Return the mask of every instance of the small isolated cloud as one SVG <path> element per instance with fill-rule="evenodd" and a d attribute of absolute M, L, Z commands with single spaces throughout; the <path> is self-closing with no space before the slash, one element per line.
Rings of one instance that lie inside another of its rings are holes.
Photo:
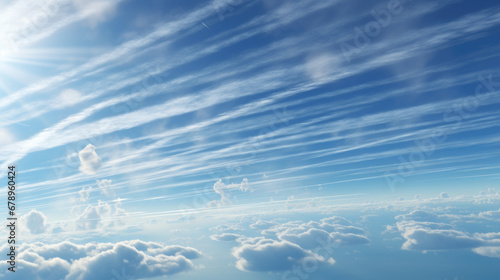
<path fill-rule="evenodd" d="M 425 222 L 437 222 L 440 220 L 438 215 L 434 213 L 421 210 L 415 210 L 411 212 L 412 213 L 397 216 L 396 219 L 410 220 L 414 221 Z"/>
<path fill-rule="evenodd" d="M 490 211 L 480 212 L 478 215 L 478 217 L 485 219 L 494 220 L 500 221 L 500 209 L 498 210 Z"/>
<path fill-rule="evenodd" d="M 474 252 L 480 255 L 490 257 L 500 258 L 500 246 L 492 246 L 488 247 L 480 247 L 473 249 Z"/>
<path fill-rule="evenodd" d="M 98 187 L 99 187 L 104 195 L 108 197 L 112 197 L 116 195 L 114 190 L 112 186 L 112 180 L 106 179 L 102 179 L 104 180 L 97 180 Z"/>
<path fill-rule="evenodd" d="M 339 225 L 350 226 L 352 223 L 348 220 L 342 217 L 337 216 L 333 216 L 331 217 L 325 218 L 321 220 L 322 223 L 329 224 L 335 224 Z"/>
<path fill-rule="evenodd" d="M 78 193 L 80 196 L 80 201 L 84 202 L 88 201 L 90 194 L 91 190 L 92 192 L 92 187 L 88 187 L 88 188 L 83 187 Z"/>
<path fill-rule="evenodd" d="M 89 230 L 96 229 L 100 223 L 101 221 L 101 216 L 100 209 L 94 206 L 90 205 L 88 205 L 84 212 L 80 215 L 76 221 L 76 223 L 77 229 L 84 230 Z"/>
<path fill-rule="evenodd" d="M 210 228 L 209 230 L 214 231 L 220 232 L 233 231 L 243 231 L 244 229 L 244 228 L 238 225 L 218 225 L 218 226 Z"/>
<path fill-rule="evenodd" d="M 316 81 L 320 81 L 325 78 L 326 78 L 336 70 L 338 69 L 340 62 L 339 58 L 327 53 L 321 53 L 309 57 L 305 63 L 307 73 L 312 80 Z"/>
<path fill-rule="evenodd" d="M 263 230 L 268 229 L 276 225 L 278 225 L 278 223 L 274 221 L 268 221 L 260 220 L 250 225 L 250 228 L 254 229 Z"/>
<path fill-rule="evenodd" d="M 303 248 L 311 250 L 317 248 L 322 248 L 326 244 L 332 247 L 350 246 L 357 245 L 366 244 L 370 242 L 369 239 L 361 235 L 349 233 L 332 232 L 330 233 L 324 230 L 315 228 L 312 228 L 304 232 L 297 234 L 281 233 L 277 235 L 279 239 L 291 242 L 300 246 Z"/>
<path fill-rule="evenodd" d="M 224 184 L 220 178 L 214 185 L 213 190 L 221 196 L 220 200 L 215 200 L 208 202 L 207 207 L 218 207 L 230 205 L 232 204 L 231 199 L 230 192 L 233 190 L 238 190 L 243 192 L 252 191 L 249 185 L 247 178 L 244 178 L 240 184 L 235 184 L 233 183 L 229 185 Z"/>
<path fill-rule="evenodd" d="M 15 142 L 15 138 L 13 134 L 8 130 L 0 127 L 0 145 L 7 145 Z"/>
<path fill-rule="evenodd" d="M 107 20 L 114 15 L 118 4 L 120 0 L 105 1 L 95 0 L 73 0 L 73 3 L 76 9 L 85 16 L 88 20 L 91 27 L 95 27 L 98 24 Z"/>
<path fill-rule="evenodd" d="M 267 239 L 262 239 L 255 243 L 244 243 L 240 246 L 233 249 L 233 255 L 237 260 L 236 266 L 239 270 L 246 271 L 284 271 L 290 269 L 296 265 L 300 265 L 305 262 L 312 262 L 321 263 L 325 262 L 324 258 L 309 251 L 304 249 L 297 245 L 286 241 L 278 241 Z"/>
<path fill-rule="evenodd" d="M 341 217 L 333 216 L 334 217 L 325 218 L 319 221 L 311 221 L 306 223 L 296 222 L 287 223 L 279 225 L 265 231 L 269 233 L 274 232 L 278 239 L 287 241 L 298 245 L 306 249 L 329 248 L 366 244 L 371 241 L 365 236 L 365 231 L 362 229 L 351 225 L 351 222 Z"/>
<path fill-rule="evenodd" d="M 449 198 L 449 194 L 445 192 L 441 192 L 443 193 L 440 193 L 439 198 L 442 199 L 448 199 Z"/>
<path fill-rule="evenodd" d="M 466 233 L 460 231 L 449 229 L 434 229 L 416 224 L 412 226 L 403 226 L 402 231 L 402 235 L 407 241 L 402 245 L 402 249 L 409 250 L 419 250 L 423 251 L 428 250 L 447 250 L 454 249 L 475 248 L 483 245 L 482 241 L 467 235 Z"/>
<path fill-rule="evenodd" d="M 47 229 L 46 222 L 46 216 L 42 213 L 34 209 L 27 214 L 21 217 L 21 221 L 23 225 L 27 228 L 30 234 L 38 234 L 45 233 Z"/>
<path fill-rule="evenodd" d="M 224 241 L 228 242 L 231 241 L 235 241 L 239 239 L 245 238 L 243 235 L 231 233 L 223 233 L 221 234 L 217 234 L 210 236 L 211 239 L 217 241 Z"/>
<path fill-rule="evenodd" d="M 91 175 L 95 174 L 100 167 L 102 162 L 101 159 L 95 151 L 95 146 L 91 144 L 88 144 L 84 149 L 79 152 L 79 157 L 81 164 L 79 168 L 80 171 L 86 174 Z"/>
<path fill-rule="evenodd" d="M 80 92 L 76 90 L 72 89 L 66 89 L 60 93 L 57 104 L 55 102 L 55 106 L 59 108 L 71 106 L 75 104 L 76 104 L 82 100 L 82 96 Z"/>
<path fill-rule="evenodd" d="M 115 225 L 115 223 L 123 224 L 121 218 L 126 215 L 126 211 L 122 208 L 119 202 L 112 205 L 99 201 L 98 205 L 88 205 L 85 209 L 82 214 L 80 214 L 76 220 L 76 228 L 79 230 L 94 230 L 100 227 L 104 226 L 111 227 Z M 104 225 L 104 220 L 108 221 L 110 222 Z"/>
<path fill-rule="evenodd" d="M 85 245 L 79 245 L 67 241 L 55 244 L 47 244 L 37 243 L 22 245 L 18 248 L 19 255 L 19 269 L 15 274 L 6 270 L 7 262 L 2 261 L 0 265 L 0 279 L 29 280 L 35 279 L 42 280 L 64 279 L 69 280 L 106 280 L 113 279 L 118 275 L 127 276 L 122 279 L 142 279 L 166 276 L 193 269 L 194 267 L 192 260 L 201 257 L 201 252 L 191 247 L 175 246 L 168 246 L 161 243 L 134 240 L 114 243 L 89 243 Z M 0 249 L 2 255 L 6 254 L 8 248 L 5 244 Z"/>

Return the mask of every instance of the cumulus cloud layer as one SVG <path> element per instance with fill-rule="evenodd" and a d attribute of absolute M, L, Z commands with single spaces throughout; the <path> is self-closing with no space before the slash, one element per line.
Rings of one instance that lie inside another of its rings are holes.
<path fill-rule="evenodd" d="M 455 219 L 460 219 L 460 216 L 444 215 L 438 215 L 432 212 L 416 210 L 408 214 L 398 216 L 395 218 L 400 220 L 397 224 L 397 228 L 406 241 L 402 244 L 402 249 L 409 250 L 417 250 L 422 251 L 435 250 L 471 249 L 477 253 L 486 256 L 497 256 L 500 246 L 500 233 L 491 232 L 489 233 L 479 233 L 471 234 L 457 229 L 455 225 L 449 223 L 451 216 Z M 482 212 L 477 215 L 467 216 L 463 216 L 464 220 L 474 217 L 479 217 L 486 216 L 489 218 L 495 211 Z"/>
<path fill-rule="evenodd" d="M 309 259 L 309 261 L 324 262 L 324 258 L 304 249 L 297 245 L 286 241 L 279 241 L 267 239 L 263 239 L 254 244 L 250 243 L 245 243 L 233 250 L 233 255 L 237 260 L 236 267 L 241 270 L 246 271 L 283 271 L 289 269 L 295 265 L 299 265 Z"/>
<path fill-rule="evenodd" d="M 336 248 L 343 246 L 350 246 L 370 243 L 363 229 L 353 226 L 351 222 L 341 217 L 334 216 L 317 221 L 304 222 L 300 221 L 292 221 L 281 224 L 275 221 L 260 220 L 250 225 L 251 229 L 258 230 L 262 234 L 267 236 L 247 237 L 232 233 L 212 234 L 211 239 L 218 241 L 237 241 L 241 244 L 234 248 L 232 254 L 237 259 L 236 267 L 243 271 L 277 271 L 292 270 L 295 265 L 311 265 L 315 267 L 321 265 L 332 265 L 336 262 L 331 256 Z"/>
<path fill-rule="evenodd" d="M 5 279 L 28 280 L 53 280 L 57 279 L 72 280 L 108 280 L 120 275 L 126 279 L 142 279 L 169 275 L 189 270 L 193 268 L 192 260 L 200 257 L 201 253 L 194 248 L 178 246 L 167 246 L 161 243 L 134 240 L 114 243 L 91 243 L 84 245 L 78 245 L 67 241 L 61 243 L 48 245 L 39 243 L 22 245 L 19 255 L 18 268 L 17 273 L 6 272 L 7 263 L 2 260 L 0 278 Z M 5 244 L 1 249 L 2 255 L 8 251 Z"/>
<path fill-rule="evenodd" d="M 230 233 L 223 233 L 221 234 L 217 234 L 210 236 L 211 239 L 217 241 L 235 241 L 240 238 L 244 238 L 244 236 L 238 234 Z"/>
<path fill-rule="evenodd" d="M 101 159 L 95 151 L 95 146 L 91 144 L 88 144 L 84 149 L 79 152 L 79 157 L 81 164 L 79 168 L 80 171 L 86 174 L 90 175 L 95 174 L 100 167 L 102 163 Z"/>

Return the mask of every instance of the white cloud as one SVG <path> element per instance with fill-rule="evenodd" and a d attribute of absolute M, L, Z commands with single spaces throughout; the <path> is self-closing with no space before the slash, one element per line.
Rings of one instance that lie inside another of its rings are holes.
<path fill-rule="evenodd" d="M 79 168 L 80 171 L 86 174 L 91 175 L 95 174 L 100 167 L 102 162 L 101 159 L 95 151 L 95 146 L 91 144 L 88 144 L 84 149 L 79 152 L 79 157 L 81 164 Z"/>
<path fill-rule="evenodd" d="M 230 191 L 233 190 L 239 190 L 243 192 L 252 191 L 249 185 L 248 180 L 247 178 L 244 178 L 240 184 L 235 184 L 233 183 L 229 185 L 224 184 L 220 178 L 215 184 L 214 183 L 213 189 L 215 192 L 221 196 L 220 200 L 214 200 L 207 203 L 208 208 L 209 207 L 218 207 L 230 205 L 232 204 L 230 195 Z"/>
<path fill-rule="evenodd" d="M 472 216 L 444 215 L 437 215 L 430 212 L 417 210 L 405 215 L 395 217 L 403 221 L 397 222 L 397 228 L 406 241 L 402 244 L 402 249 L 423 251 L 432 250 L 472 249 L 475 252 L 486 256 L 495 250 L 492 247 L 500 246 L 500 233 L 495 232 L 470 234 L 458 229 L 452 224 L 442 222 L 447 220 L 451 217 L 459 221 L 464 222 L 459 218 L 469 218 Z"/>
<path fill-rule="evenodd" d="M 363 229 L 352 226 L 350 221 L 342 217 L 332 216 L 334 217 L 324 218 L 320 222 L 312 221 L 305 223 L 295 222 L 283 224 L 272 229 L 268 232 L 274 231 L 278 239 L 288 241 L 297 244 L 302 247 L 308 249 L 322 248 L 327 245 L 330 247 L 351 246 L 355 245 L 366 244 L 370 242 L 368 238 L 364 236 L 365 232 Z"/>
<path fill-rule="evenodd" d="M 46 233 L 47 228 L 45 221 L 46 223 L 46 216 L 42 213 L 34 209 L 27 214 L 21 217 L 20 219 L 23 225 L 28 229 L 29 233 L 34 234 Z"/>
<path fill-rule="evenodd" d="M 402 249 L 409 250 L 445 250 L 456 249 L 473 248 L 481 246 L 484 244 L 481 240 L 476 239 L 460 231 L 449 229 L 433 229 L 423 226 L 416 225 L 410 226 L 403 227 L 402 235 L 407 241 L 402 245 Z"/>
<path fill-rule="evenodd" d="M 439 219 L 438 215 L 434 213 L 421 210 L 415 210 L 411 212 L 412 213 L 397 216 L 396 219 L 400 219 L 417 221 L 422 222 L 437 222 Z"/>
<path fill-rule="evenodd" d="M 322 223 L 331 224 L 335 224 L 347 226 L 351 225 L 352 223 L 348 220 L 342 217 L 337 216 L 333 216 L 331 217 L 325 218 L 321 220 Z"/>
<path fill-rule="evenodd" d="M 58 99 L 58 102 L 54 103 L 54 105 L 58 108 L 67 107 L 76 104 L 81 101 L 83 97 L 82 95 L 79 91 L 72 89 L 66 89 L 61 92 Z"/>
<path fill-rule="evenodd" d="M 277 222 L 273 221 L 268 221 L 260 220 L 250 225 L 250 228 L 255 229 L 262 230 L 269 229 L 269 228 L 274 226 L 278 224 Z"/>
<path fill-rule="evenodd" d="M 106 179 L 102 179 L 104 180 L 97 180 L 97 183 L 99 187 L 105 196 L 110 197 L 112 197 L 116 195 L 114 190 L 112 186 L 112 180 Z"/>
<path fill-rule="evenodd" d="M 312 56 L 307 59 L 305 66 L 307 73 L 312 80 L 316 81 L 320 81 L 326 78 L 331 75 L 336 69 L 337 71 L 341 61 L 339 58 L 327 53 L 317 54 Z"/>
<path fill-rule="evenodd" d="M 7 145 L 13 143 L 15 140 L 15 138 L 13 134 L 8 130 L 4 128 L 0 127 L 0 145 Z"/>
<path fill-rule="evenodd" d="M 369 239 L 361 235 L 354 234 L 350 233 L 346 233 L 334 232 L 330 233 L 324 230 L 315 228 L 312 228 L 304 232 L 297 234 L 281 233 L 277 235 L 279 239 L 291 242 L 300 246 L 303 248 L 312 250 L 313 249 L 318 248 L 318 249 L 323 247 L 327 244 L 332 247 L 349 246 L 364 244 L 370 243 Z"/>
<path fill-rule="evenodd" d="M 88 201 L 90 194 L 91 190 L 92 192 L 92 187 L 88 187 L 88 188 L 83 187 L 78 193 L 80 196 L 80 201 L 84 202 Z"/>
<path fill-rule="evenodd" d="M 74 6 L 78 9 L 80 13 L 86 15 L 90 25 L 94 27 L 99 23 L 107 20 L 114 15 L 117 5 L 121 1 L 115 0 L 110 1 L 88 0 L 73 0 Z"/>
<path fill-rule="evenodd" d="M 237 260 L 236 266 L 239 270 L 246 271 L 283 271 L 291 268 L 295 265 L 300 265 L 304 262 L 308 261 L 320 263 L 325 262 L 324 258 L 304 249 L 297 245 L 286 241 L 278 241 L 267 239 L 262 239 L 254 244 L 243 243 L 240 247 L 233 248 L 233 255 Z"/>
<path fill-rule="evenodd" d="M 260 234 L 275 234 L 278 240 L 268 238 L 260 236 L 256 237 L 243 237 L 239 234 L 225 233 L 211 236 L 212 240 L 225 241 L 240 241 L 240 246 L 233 248 L 233 255 L 237 260 L 236 268 L 245 271 L 281 271 L 291 269 L 295 265 L 302 265 L 313 261 L 316 265 L 323 264 L 334 265 L 335 261 L 331 256 L 333 248 L 345 246 L 359 245 L 369 243 L 369 239 L 362 235 L 366 232 L 360 228 L 354 227 L 350 221 L 341 217 L 334 216 L 322 219 L 318 222 L 314 221 L 305 222 L 299 221 L 291 221 L 280 224 L 274 221 L 260 220 L 249 226 L 255 230 L 262 230 Z"/>
<path fill-rule="evenodd" d="M 482 247 L 474 248 L 473 251 L 478 254 L 483 256 L 500 258 L 500 246 L 491 246 L 487 247 Z"/>
<path fill-rule="evenodd" d="M 244 229 L 244 228 L 238 225 L 218 225 L 218 226 L 210 228 L 211 231 L 225 232 L 226 231 L 243 231 Z"/>
<path fill-rule="evenodd" d="M 87 205 L 84 211 L 80 214 L 76 220 L 76 228 L 79 230 L 94 230 L 104 226 L 105 227 L 113 227 L 116 223 L 123 224 L 122 217 L 126 215 L 126 211 L 121 207 L 121 203 L 119 201 L 113 205 L 99 201 L 97 205 Z M 104 223 L 107 221 L 109 223 Z"/>
<path fill-rule="evenodd" d="M 43 244 L 39 242 L 35 243 L 22 245 L 18 248 L 19 252 L 18 270 L 15 274 L 7 271 L 5 261 L 1 262 L 0 278 L 5 279 L 28 280 L 51 280 L 55 279 L 76 280 L 109 280 L 117 275 L 126 275 L 128 279 L 141 279 L 159 276 L 165 276 L 189 270 L 194 267 L 192 260 L 200 257 L 201 253 L 195 248 L 179 246 L 167 246 L 161 243 L 133 240 L 114 243 L 89 243 L 85 245 L 79 245 L 67 241 L 55 244 Z M 8 246 L 4 245 L 0 250 L 2 254 L 6 253 Z"/>
<path fill-rule="evenodd" d="M 223 233 L 221 234 L 217 234 L 210 236 L 211 239 L 217 241 L 236 241 L 236 240 L 244 238 L 244 236 L 239 234 L 229 233 Z"/>
<path fill-rule="evenodd" d="M 498 210 L 490 211 L 480 212 L 478 215 L 478 217 L 486 219 L 495 220 L 500 220 L 500 209 Z"/>
<path fill-rule="evenodd" d="M 80 215 L 76 221 L 77 230 L 78 229 L 83 230 L 89 230 L 96 229 L 100 223 L 101 219 L 101 216 L 96 206 L 88 205 L 84 212 Z"/>

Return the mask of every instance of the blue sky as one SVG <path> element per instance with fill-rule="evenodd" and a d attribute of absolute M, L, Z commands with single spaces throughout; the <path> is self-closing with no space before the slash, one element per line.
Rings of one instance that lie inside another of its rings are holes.
<path fill-rule="evenodd" d="M 499 122 L 500 5 L 494 1 L 336 1 L 222 0 L 208 1 L 54 0 L 48 1 L 0 0 L 0 165 L 2 180 L 6 181 L 7 167 L 15 164 L 18 176 L 19 258 L 17 274 L 8 272 L 4 261 L 0 274 L 3 279 L 202 279 L 228 278 L 249 279 L 479 279 L 494 279 L 500 256 Z"/>

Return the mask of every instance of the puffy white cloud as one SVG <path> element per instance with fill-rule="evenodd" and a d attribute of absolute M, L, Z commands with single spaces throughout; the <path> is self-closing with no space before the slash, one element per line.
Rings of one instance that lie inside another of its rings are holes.
<path fill-rule="evenodd" d="M 409 250 L 420 250 L 420 251 L 435 250 L 473 249 L 474 252 L 481 252 L 482 255 L 487 255 L 494 251 L 492 247 L 500 246 L 500 233 L 491 232 L 489 233 L 479 233 L 471 234 L 458 230 L 454 225 L 440 222 L 451 217 L 455 218 L 461 216 L 453 215 L 437 215 L 433 213 L 424 211 L 414 211 L 409 214 L 397 216 L 396 219 L 403 220 L 397 223 L 397 228 L 406 241 L 402 244 L 402 249 Z M 489 249 L 478 249 L 487 247 Z"/>
<path fill-rule="evenodd" d="M 436 222 L 440 219 L 439 218 L 435 213 L 419 210 L 415 210 L 411 212 L 412 213 L 396 216 L 396 219 L 400 219 L 417 221 L 424 222 Z"/>
<path fill-rule="evenodd" d="M 89 230 L 96 229 L 100 223 L 101 219 L 101 215 L 98 208 L 94 206 L 90 205 L 88 205 L 84 212 L 80 215 L 76 221 L 76 223 L 77 229 L 84 230 Z"/>
<path fill-rule="evenodd" d="M 224 184 L 220 178 L 214 185 L 213 190 L 221 196 L 220 200 L 214 200 L 207 203 L 207 207 L 219 207 L 228 205 L 232 205 L 230 194 L 231 190 L 239 190 L 243 192 L 252 191 L 249 185 L 247 178 L 244 178 L 240 184 L 235 184 L 233 183 L 229 185 Z"/>
<path fill-rule="evenodd" d="M 29 212 L 29 213 L 25 215 L 20 218 L 21 223 L 28 229 L 29 233 L 34 234 L 38 234 L 46 232 L 47 228 L 46 223 L 46 216 L 42 213 L 34 209 Z"/>
<path fill-rule="evenodd" d="M 322 248 L 327 244 L 332 247 L 349 246 L 364 244 L 370 243 L 369 239 L 361 235 L 354 234 L 350 233 L 328 232 L 324 230 L 315 228 L 312 228 L 308 230 L 299 234 L 280 233 L 278 236 L 279 239 L 291 242 L 300 246 L 303 248 L 308 249 Z"/>
<path fill-rule="evenodd" d="M 334 224 L 339 225 L 350 226 L 352 223 L 348 220 L 342 217 L 337 216 L 333 216 L 327 218 L 321 219 L 321 222 L 325 224 Z"/>
<path fill-rule="evenodd" d="M 243 231 L 244 229 L 244 228 L 238 225 L 220 225 L 210 228 L 211 231 L 223 232 L 230 231 Z"/>
<path fill-rule="evenodd" d="M 88 187 L 88 188 L 83 187 L 78 193 L 80 196 L 80 201 L 84 202 L 88 201 L 90 194 L 91 190 L 92 192 L 92 187 Z"/>
<path fill-rule="evenodd" d="M 13 134 L 8 130 L 4 128 L 0 127 L 0 145 L 7 145 L 15 142 L 15 138 Z"/>
<path fill-rule="evenodd" d="M 306 223 L 299 221 L 293 221 L 281 224 L 277 224 L 267 229 L 262 231 L 262 234 L 269 234 L 274 233 L 279 239 L 284 240 L 300 242 L 301 246 L 310 243 L 314 243 L 316 246 L 306 246 L 309 248 L 318 247 L 319 245 L 315 238 L 320 238 L 323 240 L 327 240 L 336 246 L 347 246 L 368 243 L 370 242 L 364 235 L 367 233 L 362 229 L 351 225 L 351 222 L 341 217 L 334 216 L 320 220 L 320 222 L 312 221 Z"/>
<path fill-rule="evenodd" d="M 480 212 L 478 215 L 478 217 L 486 219 L 496 220 L 500 220 L 500 208 L 499 210 L 491 211 Z"/>
<path fill-rule="evenodd" d="M 80 92 L 76 90 L 72 89 L 66 89 L 60 93 L 58 101 L 54 105 L 59 108 L 70 106 L 75 104 L 81 101 L 82 100 L 82 96 Z"/>
<path fill-rule="evenodd" d="M 18 270 L 15 274 L 6 270 L 7 263 L 3 260 L 0 265 L 0 279 L 29 280 L 53 280 L 57 279 L 72 280 L 109 280 L 118 275 L 127 276 L 122 279 L 142 279 L 160 276 L 164 276 L 192 269 L 193 265 L 192 260 L 200 257 L 201 253 L 195 248 L 179 246 L 167 246 L 161 243 L 134 240 L 114 243 L 89 243 L 85 245 L 79 245 L 67 241 L 55 244 L 45 244 L 39 243 L 20 245 L 19 250 Z M 0 250 L 2 255 L 8 251 L 5 244 Z"/>
<path fill-rule="evenodd" d="M 95 146 L 89 143 L 86 147 L 79 152 L 79 157 L 81 164 L 79 168 L 80 171 L 86 174 L 90 175 L 95 174 L 100 167 L 102 163 L 101 159 L 95 151 Z"/>
<path fill-rule="evenodd" d="M 268 229 L 276 225 L 278 225 L 278 223 L 274 221 L 268 221 L 260 220 L 250 225 L 250 228 L 254 229 L 263 230 Z"/>
<path fill-rule="evenodd" d="M 111 279 L 113 275 L 112 271 L 118 271 L 124 268 L 127 275 L 136 275 L 141 278 L 146 278 L 172 274 L 191 269 L 193 265 L 189 259 L 181 255 L 168 255 L 159 254 L 155 256 L 151 256 L 127 244 L 119 243 L 114 246 L 113 249 L 100 253 L 94 256 L 85 257 L 74 262 L 69 273 L 66 277 L 67 280 L 84 280 L 107 279 Z"/>
<path fill-rule="evenodd" d="M 221 234 L 217 234 L 210 236 L 211 239 L 217 241 L 235 241 L 241 238 L 244 238 L 244 236 L 242 235 L 231 233 L 223 233 Z"/>
<path fill-rule="evenodd" d="M 267 239 L 262 239 L 254 244 L 245 242 L 240 246 L 233 249 L 233 255 L 237 260 L 236 267 L 243 271 L 284 271 L 291 268 L 295 265 L 299 265 L 305 262 L 314 262 L 321 263 L 325 262 L 324 258 L 309 251 L 304 249 L 297 245 L 286 241 L 279 241 Z"/>
<path fill-rule="evenodd" d="M 114 190 L 112 186 L 112 180 L 106 179 L 102 179 L 104 180 L 97 180 L 98 187 L 99 187 L 104 195 L 108 197 L 112 197 L 116 195 Z"/>
<path fill-rule="evenodd" d="M 301 265 L 314 263 L 313 267 L 322 264 L 332 265 L 336 262 L 331 256 L 333 249 L 338 247 L 365 244 L 370 242 L 363 229 L 353 226 L 351 222 L 343 218 L 334 216 L 317 221 L 304 222 L 300 221 L 291 221 L 280 224 L 274 221 L 267 221 L 261 220 L 249 226 L 253 229 L 262 230 L 260 234 L 274 234 L 278 240 L 264 237 L 242 237 L 238 234 L 227 233 L 210 236 L 214 240 L 240 241 L 240 246 L 233 248 L 233 255 L 237 260 L 236 268 L 245 271 L 280 271 L 292 269 L 293 265 Z"/>
<path fill-rule="evenodd" d="M 312 56 L 308 58 L 305 64 L 305 68 L 310 78 L 315 81 L 320 81 L 325 78 L 329 76 L 333 71 L 337 70 L 339 66 L 341 61 L 339 58 L 328 53 L 320 53 Z"/>
<path fill-rule="evenodd" d="M 84 211 L 80 214 L 76 220 L 76 228 L 80 230 L 94 230 L 98 228 L 103 225 L 103 220 L 109 220 L 111 221 L 103 226 L 114 226 L 116 222 L 122 223 L 120 218 L 126 215 L 126 211 L 122 208 L 119 202 L 118 202 L 113 205 L 99 201 L 97 205 L 87 205 Z"/>
<path fill-rule="evenodd" d="M 473 251 L 478 254 L 483 256 L 500 258 L 500 246 L 491 246 L 487 247 L 482 247 L 474 248 Z"/>
<path fill-rule="evenodd" d="M 114 14 L 117 7 L 117 4 L 121 1 L 117 0 L 110 1 L 88 0 L 72 0 L 74 5 L 81 13 L 85 15 L 91 27 L 94 27 L 101 22 L 105 21 Z"/>
<path fill-rule="evenodd" d="M 407 240 L 402 246 L 403 249 L 410 250 L 445 250 L 456 249 L 473 248 L 481 246 L 484 244 L 482 240 L 479 240 L 469 236 L 463 232 L 455 230 L 445 229 L 432 229 L 424 227 L 405 227 L 402 236 Z"/>

